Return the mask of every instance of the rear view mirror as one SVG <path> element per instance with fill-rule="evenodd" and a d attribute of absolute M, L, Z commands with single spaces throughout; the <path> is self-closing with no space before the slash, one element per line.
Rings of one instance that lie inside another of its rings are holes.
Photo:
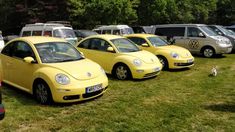
<path fill-rule="evenodd" d="M 33 59 L 35 58 L 30 57 L 26 57 L 22 60 L 24 60 L 24 62 L 29 63 L 34 63 L 37 62 Z"/>
<path fill-rule="evenodd" d="M 109 52 L 114 52 L 114 51 L 113 47 L 108 47 L 107 50 Z"/>
<path fill-rule="evenodd" d="M 141 44 L 142 47 L 148 47 L 150 46 L 146 43 Z"/>

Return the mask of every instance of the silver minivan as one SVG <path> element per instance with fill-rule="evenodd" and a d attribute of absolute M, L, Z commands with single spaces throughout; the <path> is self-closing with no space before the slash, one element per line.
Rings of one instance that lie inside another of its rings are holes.
<path fill-rule="evenodd" d="M 152 33 L 157 35 L 166 37 L 167 40 L 172 42 L 172 44 L 175 44 L 186 48 L 193 54 L 203 54 L 203 56 L 207 57 L 211 57 L 217 54 L 231 53 L 232 49 L 232 45 L 229 39 L 226 38 L 218 35 L 213 31 L 206 25 L 202 24 L 166 24 L 164 25 L 157 25 L 153 26 L 153 28 Z M 170 41 L 173 40 L 175 41 Z"/>

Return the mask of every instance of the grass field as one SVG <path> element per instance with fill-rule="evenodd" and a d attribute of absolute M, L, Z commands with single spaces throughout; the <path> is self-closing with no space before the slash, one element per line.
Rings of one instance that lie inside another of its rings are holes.
<path fill-rule="evenodd" d="M 209 58 L 195 57 L 195 66 L 190 69 L 182 70 L 163 71 L 158 77 L 144 80 L 138 80 L 120 81 L 109 76 L 109 89 L 104 95 L 96 99 L 90 101 L 70 104 L 55 104 L 51 106 L 44 106 L 37 103 L 32 96 L 8 86 L 3 86 L 3 100 L 6 110 L 6 116 L 4 120 L 0 122 L 0 131 L 63 131 L 141 131 L 203 131 L 207 132 L 214 131 L 235 131 L 235 54 L 228 54 L 223 57 L 217 58 Z M 209 76 L 211 68 L 215 65 L 218 67 L 218 74 L 215 78 Z"/>

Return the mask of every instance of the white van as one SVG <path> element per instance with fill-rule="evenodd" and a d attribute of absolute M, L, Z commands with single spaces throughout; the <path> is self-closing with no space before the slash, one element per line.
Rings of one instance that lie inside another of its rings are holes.
<path fill-rule="evenodd" d="M 76 44 L 77 40 L 77 39 L 73 30 L 71 27 L 66 27 L 62 24 L 52 23 L 37 23 L 33 24 L 26 24 L 25 27 L 23 27 L 20 33 L 20 37 L 29 36 L 48 36 L 62 38 L 66 39 L 68 42 L 74 45 Z"/>
<path fill-rule="evenodd" d="M 4 46 L 4 41 L 2 35 L 2 31 L 0 31 L 0 53 L 3 48 Z"/>
<path fill-rule="evenodd" d="M 120 35 L 133 34 L 134 32 L 132 28 L 127 25 L 107 25 L 103 26 L 100 26 L 92 30 L 95 31 L 99 34 L 107 34 Z"/>
<path fill-rule="evenodd" d="M 215 54 L 219 54 L 230 53 L 232 50 L 232 45 L 230 41 L 230 40 L 225 37 L 217 35 L 215 32 L 210 29 L 207 25 L 201 24 L 166 24 L 164 25 L 155 25 L 152 31 L 152 33 L 157 35 L 166 37 L 169 40 L 175 40 L 173 43 L 179 46 L 181 46 L 187 49 L 192 53 L 194 54 L 198 54 L 198 53 L 202 54 L 206 57 L 211 57 L 215 55 Z"/>

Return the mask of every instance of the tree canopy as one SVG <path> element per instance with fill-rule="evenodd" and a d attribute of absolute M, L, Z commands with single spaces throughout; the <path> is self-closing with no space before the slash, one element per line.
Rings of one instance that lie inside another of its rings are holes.
<path fill-rule="evenodd" d="M 65 20 L 70 21 L 75 28 L 91 29 L 98 25 L 118 24 L 139 25 L 148 25 L 168 23 L 197 23 L 214 24 L 229 25 L 235 23 L 235 1 L 233 0 L 180 0 L 181 1 L 175 0 L 0 0 L 0 29 L 6 34 L 12 34 L 10 33 L 18 34 L 20 29 L 27 23 L 44 22 L 54 20 Z"/>

